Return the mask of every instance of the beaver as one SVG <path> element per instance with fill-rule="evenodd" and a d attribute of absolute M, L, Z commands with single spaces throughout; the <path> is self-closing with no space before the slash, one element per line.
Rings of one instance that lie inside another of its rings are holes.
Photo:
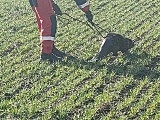
<path fill-rule="evenodd" d="M 107 56 L 108 54 L 112 52 L 113 54 L 113 56 L 117 56 L 118 55 L 118 51 L 121 51 L 122 53 L 126 53 L 127 51 L 133 47 L 134 47 L 134 44 L 132 40 L 121 35 L 116 33 L 108 33 L 104 40 L 103 41 L 100 48 L 98 53 L 90 60 L 93 61 L 97 61 L 101 60 Z"/>

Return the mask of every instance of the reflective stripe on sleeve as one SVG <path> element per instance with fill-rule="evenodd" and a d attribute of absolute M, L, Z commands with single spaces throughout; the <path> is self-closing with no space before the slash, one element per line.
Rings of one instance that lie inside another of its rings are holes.
<path fill-rule="evenodd" d="M 54 41 L 54 37 L 50 36 L 40 36 L 40 40 L 49 40 Z"/>
<path fill-rule="evenodd" d="M 79 8 L 83 8 L 89 5 L 89 4 L 88 0 L 87 2 L 81 5 L 79 5 Z"/>

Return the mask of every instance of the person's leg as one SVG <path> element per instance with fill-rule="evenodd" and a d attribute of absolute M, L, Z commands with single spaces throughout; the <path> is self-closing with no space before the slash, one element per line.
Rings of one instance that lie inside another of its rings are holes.
<path fill-rule="evenodd" d="M 40 55 L 41 59 L 40 57 L 41 60 L 45 60 L 47 59 L 52 62 L 52 61 L 56 60 L 60 59 L 59 58 L 52 54 L 52 52 L 54 44 L 54 40 L 56 31 L 57 23 L 53 23 L 55 24 L 53 25 L 52 17 L 50 16 L 54 16 L 54 10 L 53 12 L 51 1 L 49 0 L 31 0 L 33 3 L 33 1 L 35 2 L 36 1 L 36 6 L 34 6 L 34 2 L 32 7 L 36 15 L 37 22 L 40 33 L 41 52 L 41 57 Z"/>

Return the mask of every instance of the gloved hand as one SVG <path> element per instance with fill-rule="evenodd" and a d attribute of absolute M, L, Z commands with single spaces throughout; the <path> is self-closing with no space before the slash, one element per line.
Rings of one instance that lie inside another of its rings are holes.
<path fill-rule="evenodd" d="M 62 12 L 60 8 L 57 4 L 53 3 L 52 5 L 53 9 L 54 10 L 56 15 L 62 15 Z"/>
<path fill-rule="evenodd" d="M 86 17 L 88 22 L 92 23 L 93 17 L 92 13 L 90 12 L 92 11 L 88 11 L 84 13 L 86 14 L 85 15 Z"/>

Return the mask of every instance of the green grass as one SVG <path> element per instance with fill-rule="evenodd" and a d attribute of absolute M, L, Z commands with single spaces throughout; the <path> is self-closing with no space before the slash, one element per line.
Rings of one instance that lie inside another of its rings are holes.
<path fill-rule="evenodd" d="M 14 0 L 1 0 L 0 23 L 1 30 L 0 35 L 0 102 L 0 119 L 23 120 L 33 119 L 54 120 L 126 120 L 130 119 L 153 120 L 159 120 L 160 116 L 160 2 L 157 0 L 128 0 L 130 1 L 120 0 L 114 1 L 108 0 L 90 0 L 91 6 L 91 10 L 94 15 L 94 22 L 104 29 L 105 31 L 101 30 L 101 32 L 104 36 L 109 32 L 113 32 L 118 33 L 135 41 L 136 45 L 126 54 L 122 54 L 120 53 L 118 57 L 114 57 L 110 54 L 106 59 L 92 64 L 84 61 L 93 56 L 98 50 L 103 39 L 96 33 L 95 33 L 85 24 L 75 21 L 64 15 L 58 19 L 58 28 L 55 45 L 61 50 L 71 55 L 76 57 L 76 59 L 69 61 L 65 61 L 53 64 L 50 64 L 46 62 L 39 63 L 39 35 L 33 11 L 31 9 L 27 0 L 16 1 Z M 66 13 L 80 20 L 85 22 L 85 18 L 83 14 L 76 6 L 73 0 L 62 0 L 57 3 Z M 66 20 L 62 18 L 71 19 L 70 20 Z"/>

